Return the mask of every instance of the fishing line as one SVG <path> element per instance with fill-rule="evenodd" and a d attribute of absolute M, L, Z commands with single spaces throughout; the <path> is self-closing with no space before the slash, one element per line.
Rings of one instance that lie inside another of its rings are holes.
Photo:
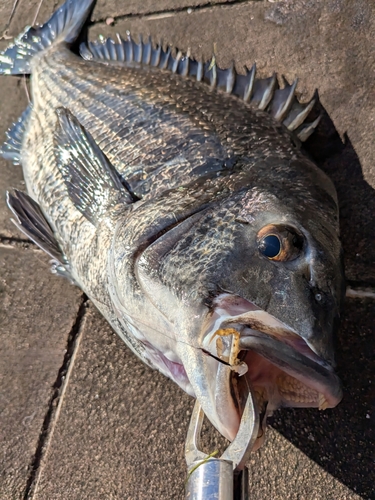
<path fill-rule="evenodd" d="M 188 342 L 178 339 L 163 332 L 145 323 L 140 320 L 137 320 L 137 323 L 161 335 L 177 343 L 183 344 L 193 348 L 197 350 L 203 351 L 206 354 L 210 354 L 200 347 L 193 345 Z M 95 306 L 95 302 L 96 302 L 104 306 L 104 307 L 108 307 L 109 305 L 95 298 L 95 299 L 91 298 L 89 294 L 83 290 L 82 290 L 89 298 L 93 303 Z M 133 328 L 136 328 L 133 323 L 128 322 L 130 323 Z M 221 360 L 219 361 L 223 362 L 224 364 L 226 363 Z"/>
<path fill-rule="evenodd" d="M 27 97 L 28 103 L 29 104 L 31 104 L 31 100 L 29 91 L 27 83 L 27 79 L 26 75 L 23 75 L 22 78 L 23 86 Z"/>

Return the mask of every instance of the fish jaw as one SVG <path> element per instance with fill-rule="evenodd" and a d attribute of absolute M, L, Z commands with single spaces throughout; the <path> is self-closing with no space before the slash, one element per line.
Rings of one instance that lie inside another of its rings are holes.
<path fill-rule="evenodd" d="M 253 393 L 262 421 L 261 434 L 254 446 L 255 450 L 262 444 L 267 416 L 280 407 L 315 407 L 321 410 L 334 407 L 341 401 L 342 393 L 340 381 L 330 364 L 316 354 L 297 333 L 279 320 L 245 299 L 229 294 L 224 294 L 216 299 L 214 309 L 204 318 L 204 313 L 199 317 L 203 326 L 196 337 L 200 339 L 197 346 L 183 341 L 177 344 L 177 351 L 191 386 L 207 417 L 223 436 L 230 440 L 234 439 L 238 431 L 244 403 L 249 389 Z M 246 366 L 244 375 L 229 363 L 234 339 L 232 334 L 221 334 L 226 330 L 238 331 L 239 340 L 238 361 Z M 180 330 L 179 339 L 191 337 L 191 333 Z"/>
<path fill-rule="evenodd" d="M 340 381 L 330 364 L 318 356 L 295 331 L 252 303 L 230 294 L 223 294 L 215 300 L 215 304 L 203 327 L 202 348 L 206 356 L 211 356 L 216 363 L 216 372 L 211 372 L 211 385 L 207 384 L 207 389 L 211 389 L 211 407 L 209 407 L 207 395 L 202 406 L 206 403 L 206 415 L 224 436 L 231 440 L 236 435 L 241 415 L 241 408 L 246 395 L 246 390 L 251 390 L 257 404 L 257 408 L 263 419 L 263 428 L 267 416 L 281 406 L 294 407 L 316 407 L 322 410 L 335 407 L 341 400 L 342 394 Z M 213 360 L 205 361 L 206 368 L 200 368 L 205 362 L 202 356 L 200 363 L 196 361 L 195 380 L 199 377 L 199 369 L 203 372 L 208 370 L 208 366 L 214 366 Z M 230 355 L 238 332 L 238 337 L 236 358 L 237 366 L 244 365 L 246 370 L 238 370 L 235 363 L 231 364 Z M 226 371 L 227 379 L 222 375 Z M 192 381 L 193 387 L 198 383 Z M 257 441 L 255 448 L 260 447 Z"/>
<path fill-rule="evenodd" d="M 241 415 L 231 394 L 231 382 L 232 372 L 229 366 L 222 363 L 216 358 L 201 348 L 179 343 L 177 349 L 191 386 L 206 416 L 218 431 L 225 437 L 231 441 L 234 439 L 238 431 Z"/>

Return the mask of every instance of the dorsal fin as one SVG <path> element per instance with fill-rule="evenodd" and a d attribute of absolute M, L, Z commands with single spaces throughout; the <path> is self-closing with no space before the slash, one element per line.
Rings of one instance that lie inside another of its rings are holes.
<path fill-rule="evenodd" d="M 125 40 L 118 34 L 116 41 L 111 38 L 100 37 L 95 41 L 80 45 L 80 55 L 87 60 L 95 60 L 105 63 L 111 63 L 125 64 L 134 63 L 148 65 L 173 72 L 182 76 L 189 76 L 194 78 L 198 81 L 203 81 L 211 86 L 232 94 L 257 107 L 270 113 L 276 121 L 283 122 L 288 129 L 295 132 L 301 141 L 305 141 L 314 130 L 319 122 L 319 118 L 313 122 L 302 125 L 316 102 L 314 98 L 309 102 L 305 104 L 300 103 L 295 95 L 296 81 L 291 85 L 284 79 L 284 88 L 280 89 L 276 74 L 264 79 L 256 79 L 256 64 L 243 75 L 237 73 L 233 65 L 227 69 L 221 69 L 217 67 L 215 59 L 204 63 L 195 60 L 179 51 L 173 51 L 169 46 L 165 51 L 161 45 L 153 46 L 150 38 L 145 42 L 141 39 L 138 44 L 129 36 Z"/>

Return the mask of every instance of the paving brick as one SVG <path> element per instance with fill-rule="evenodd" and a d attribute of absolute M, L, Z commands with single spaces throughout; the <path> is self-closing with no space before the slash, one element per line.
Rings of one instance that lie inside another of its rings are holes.
<path fill-rule="evenodd" d="M 52 14 L 57 6 L 64 2 L 53 0 L 18 0 L 16 10 L 9 27 L 9 35 L 16 36 L 27 26 L 33 25 L 34 21 L 38 24 L 43 24 Z"/>
<path fill-rule="evenodd" d="M 149 369 L 131 353 L 94 308 L 90 308 L 86 315 L 82 340 L 50 447 L 41 468 L 41 475 L 35 499 L 86 499 L 175 498 L 183 484 L 184 472 L 183 444 L 185 439 L 192 400 L 162 375 Z"/>
<path fill-rule="evenodd" d="M 0 357 L 0 431 L 1 453 L 0 484 L 0 500 L 22 499 L 29 474 L 29 467 L 35 454 L 43 421 L 48 409 L 53 387 L 64 358 L 68 337 L 77 313 L 80 292 L 64 280 L 51 275 L 48 262 L 41 253 L 31 250 L 0 247 L 0 336 L 1 340 Z"/>
<path fill-rule="evenodd" d="M 272 425 L 305 454 L 363 498 L 368 499 L 374 498 L 375 471 L 374 465 L 375 461 L 375 349 L 374 300 L 348 300 L 345 309 L 337 349 L 338 374 L 342 380 L 344 391 L 344 397 L 341 403 L 334 409 L 321 412 L 311 409 L 282 409 L 275 415 Z M 320 496 L 303 496 L 299 498 L 326 498 L 323 488 Z M 339 495 L 335 498 L 347 498 Z"/>
<path fill-rule="evenodd" d="M 179 0 L 158 0 L 158 2 L 151 0 L 144 0 L 140 2 L 136 0 L 105 0 L 98 3 L 93 13 L 92 20 L 94 21 L 103 20 L 111 17 L 114 18 L 121 16 L 129 16 L 149 14 L 156 15 L 153 13 L 157 12 L 158 17 L 168 17 L 173 11 L 191 8 L 193 9 L 198 7 L 223 3 L 231 3 L 233 0 Z"/>
<path fill-rule="evenodd" d="M 0 5 L 0 37 L 4 37 L 5 38 L 7 34 L 5 31 L 8 27 L 12 13 L 13 7 L 13 2 L 2 2 Z"/>
<path fill-rule="evenodd" d="M 170 381 L 158 373 L 152 371 L 137 360 L 111 330 L 94 308 L 90 307 L 86 315 L 80 347 L 50 445 L 41 468 L 37 491 L 34 500 L 58 500 L 67 498 L 71 500 L 100 499 L 183 499 L 183 486 L 186 474 L 183 449 L 193 401 Z M 264 448 L 253 456 L 250 464 L 251 476 L 250 498 L 299 499 L 357 499 L 361 498 L 341 483 L 346 477 L 341 475 L 350 463 L 353 467 L 348 477 L 357 481 L 348 485 L 366 488 L 367 494 L 374 479 L 370 468 L 371 440 L 374 436 L 364 410 L 370 402 L 368 385 L 363 396 L 361 390 L 365 378 L 374 372 L 368 358 L 353 375 L 344 377 L 350 396 L 341 409 L 326 412 L 322 420 L 317 410 L 295 410 L 292 416 L 285 409 L 278 412 L 274 425 L 291 435 L 298 448 L 274 430 L 270 429 L 267 443 Z M 356 366 L 349 354 L 354 348 L 357 360 L 366 357 L 366 340 L 372 342 L 370 329 L 366 322 L 369 318 L 369 307 L 365 304 L 359 312 L 351 305 L 343 337 L 351 339 L 343 351 L 344 360 L 352 367 Z M 217 433 L 210 430 L 205 437 L 204 443 L 207 451 L 222 447 L 224 440 L 217 437 Z M 365 429 L 368 442 L 364 444 L 351 440 Z M 360 448 L 365 459 L 362 465 L 354 458 Z M 334 447 L 342 444 L 346 436 L 353 447 Z M 362 342 L 356 340 L 356 331 L 362 331 Z M 312 455 L 326 470 L 313 461 L 306 453 Z M 360 369 L 367 374 L 357 379 Z M 334 455 L 329 455 L 329 447 L 335 449 Z M 317 417 L 318 427 L 312 424 Z M 330 463 L 323 461 L 326 455 Z"/>

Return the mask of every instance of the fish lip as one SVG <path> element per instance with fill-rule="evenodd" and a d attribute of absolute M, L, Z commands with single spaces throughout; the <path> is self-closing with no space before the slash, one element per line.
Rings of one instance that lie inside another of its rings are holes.
<path fill-rule="evenodd" d="M 212 355 L 217 356 L 215 349 L 215 341 L 212 342 L 212 338 L 219 329 L 233 328 L 239 332 L 239 339 L 240 353 L 246 350 L 250 352 L 261 352 L 260 356 L 277 369 L 300 382 L 308 389 L 315 391 L 317 399 L 310 402 L 288 400 L 285 396 L 280 397 L 279 405 L 270 405 L 270 412 L 282 405 L 287 406 L 318 407 L 322 409 L 335 407 L 341 400 L 342 396 L 341 383 L 332 366 L 325 360 L 316 354 L 302 337 L 295 330 L 252 303 L 248 301 L 249 310 L 236 315 L 222 314 L 226 310 L 222 308 L 221 314 L 217 315 L 218 304 L 214 304 L 210 317 L 204 326 L 202 337 L 202 347 Z M 231 422 L 232 428 L 227 434 L 233 434 L 233 425 L 234 419 L 233 412 L 237 411 L 239 420 L 240 410 L 233 400 L 228 407 L 229 418 L 222 413 L 219 417 L 224 428 L 227 421 Z M 250 375 L 252 366 L 248 366 L 249 372 L 243 376 L 248 377 L 250 389 L 254 390 L 254 382 Z M 243 358 L 247 364 L 248 354 Z M 218 386 L 215 393 L 219 392 Z M 259 411 L 262 411 L 259 404 Z"/>
<path fill-rule="evenodd" d="M 342 398 L 341 383 L 332 366 L 316 355 L 312 358 L 307 356 L 299 349 L 299 345 L 295 346 L 289 344 L 271 337 L 259 331 L 246 332 L 241 338 L 240 345 L 244 350 L 249 349 L 259 353 L 259 346 L 261 355 L 267 359 L 271 363 L 286 373 L 302 382 L 308 387 L 325 396 L 326 403 L 327 407 L 331 408 L 337 405 Z M 264 353 L 263 349 L 272 351 L 272 355 L 268 356 Z M 290 361 L 289 366 L 285 366 L 288 362 L 288 356 Z"/>

